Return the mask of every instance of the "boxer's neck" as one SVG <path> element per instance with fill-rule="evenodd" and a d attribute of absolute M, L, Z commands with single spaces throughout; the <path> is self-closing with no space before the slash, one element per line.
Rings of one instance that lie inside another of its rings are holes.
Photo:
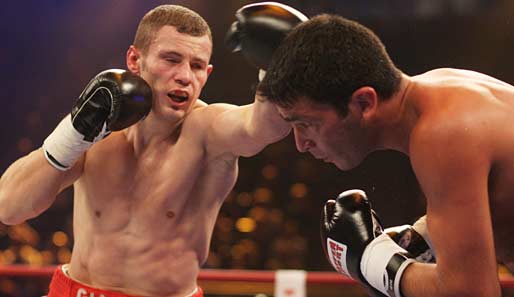
<path fill-rule="evenodd" d="M 403 75 L 399 90 L 389 98 L 380 101 L 379 114 L 376 123 L 376 127 L 379 132 L 378 143 L 377 149 L 390 149 L 399 151 L 407 154 L 409 149 L 410 135 L 419 115 L 418 111 L 414 103 L 411 99 L 411 93 L 414 83 L 409 76 Z"/>
<path fill-rule="evenodd" d="M 184 118 L 180 119 L 176 119 L 176 121 L 162 120 L 158 118 L 151 112 L 145 119 L 130 127 L 124 130 L 125 135 L 128 141 L 133 143 L 136 152 L 145 150 L 145 148 L 153 144 L 165 142 L 167 143 L 174 142 L 178 139 Z"/>

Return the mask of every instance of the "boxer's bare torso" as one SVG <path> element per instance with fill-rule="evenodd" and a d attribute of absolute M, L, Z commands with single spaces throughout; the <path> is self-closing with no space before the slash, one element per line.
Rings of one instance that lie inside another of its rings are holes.
<path fill-rule="evenodd" d="M 179 32 L 174 26 L 164 25 L 157 30 L 146 50 L 130 46 L 126 57 L 128 69 L 133 73 L 142 77 L 151 87 L 153 95 L 152 109 L 145 119 L 94 144 L 76 160 L 71 168 L 64 171 L 48 163 L 42 148 L 36 150 L 14 162 L 1 177 L 0 184 L 0 221 L 11 225 L 18 224 L 43 212 L 53 203 L 58 193 L 70 185 L 74 184 L 74 245 L 68 272 L 71 278 L 92 287 L 140 296 L 187 296 L 196 289 L 196 280 L 200 267 L 208 257 L 209 244 L 217 215 L 223 201 L 235 184 L 238 170 L 237 161 L 239 156 L 253 156 L 266 146 L 286 136 L 291 128 L 278 116 L 274 106 L 261 98 L 256 98 L 252 104 L 240 106 L 225 104 L 207 104 L 197 99 L 213 68 L 209 63 L 212 44 L 209 35 L 196 36 Z M 72 144 L 64 139 L 58 144 L 64 148 Z M 65 135 L 72 127 L 53 135 Z"/>
<path fill-rule="evenodd" d="M 74 227 L 75 241 L 69 275 L 76 280 L 98 288 L 119 291 L 129 294 L 148 296 L 185 296 L 196 288 L 196 279 L 200 266 L 207 258 L 210 239 L 220 206 L 236 181 L 237 173 L 237 157 L 229 154 L 213 156 L 206 145 L 205 132 L 208 125 L 202 126 L 204 121 L 195 121 L 191 125 L 187 118 L 182 127 L 168 139 L 151 142 L 141 149 L 137 143 L 137 128 L 133 127 L 113 134 L 90 149 L 86 154 L 82 174 L 74 185 Z M 203 112 L 197 109 L 193 112 Z"/>
<path fill-rule="evenodd" d="M 479 196 L 460 197 L 461 208 L 452 215 L 458 220 L 462 220 L 462 227 L 475 225 L 476 220 L 483 220 L 486 228 L 490 213 L 496 256 L 499 262 L 506 264 L 510 270 L 514 270 L 514 209 L 514 87 L 491 77 L 474 72 L 451 69 L 438 69 L 412 78 L 412 83 L 409 96 L 414 99 L 414 104 L 421 115 L 411 138 L 417 137 L 416 133 L 431 133 L 438 129 L 447 129 L 455 132 L 456 144 L 462 139 L 462 151 L 476 151 L 476 159 L 482 160 L 472 171 L 483 171 L 483 183 L 485 195 Z M 437 151 L 433 151 L 433 158 L 421 161 L 418 159 L 414 167 L 429 166 L 438 153 L 452 154 L 460 150 L 445 149 L 446 143 L 442 143 Z M 470 234 L 463 227 L 462 238 L 447 238 L 447 242 L 454 241 L 481 241 L 481 244 L 487 245 L 479 235 Z M 484 216 L 479 218 L 478 212 L 468 213 L 466 205 L 473 205 L 485 209 Z M 431 235 L 435 231 L 442 234 L 448 232 L 441 223 L 435 223 Z M 468 147 L 467 133 L 475 139 L 476 147 Z M 473 175 L 469 172 L 460 176 L 446 176 L 447 179 L 466 179 L 466 175 Z M 480 185 L 475 190 L 476 182 L 466 185 L 475 192 L 480 192 Z M 440 200 L 432 203 L 445 203 L 445 197 Z M 432 207 L 438 215 L 440 207 Z M 466 257 L 476 257 L 477 255 L 466 254 Z M 456 180 L 456 187 L 462 187 Z M 421 184 L 426 180 L 422 176 Z M 474 199 L 480 199 L 486 201 L 474 201 Z M 419 125 L 425 125 L 420 130 Z M 448 155 L 448 160 L 454 158 Z"/>
<path fill-rule="evenodd" d="M 200 267 L 208 257 L 209 244 L 217 215 L 223 201 L 235 184 L 238 172 L 237 161 L 239 156 L 252 157 L 266 146 L 285 137 L 291 129 L 277 114 L 276 107 L 257 95 L 253 103 L 240 106 L 220 103 L 208 105 L 198 99 L 213 69 L 211 63 L 212 37 L 208 24 L 196 13 L 179 5 L 163 5 L 149 11 L 140 22 L 134 40 L 126 53 L 127 70 L 145 80 L 152 92 L 152 107 L 149 113 L 139 109 L 137 115 L 147 114 L 144 119 L 97 142 L 107 134 L 96 130 L 100 127 L 127 127 L 127 120 L 138 106 L 135 102 L 148 99 L 148 92 L 131 92 L 136 88 L 147 89 L 117 77 L 108 82 L 96 75 L 83 93 L 88 98 L 73 105 L 73 121 L 66 117 L 49 136 L 42 147 L 18 159 L 5 171 L 0 180 L 0 223 L 15 225 L 37 216 L 50 207 L 60 192 L 68 186 L 74 185 L 74 244 L 70 264 L 64 269 L 74 280 L 96 288 L 140 296 L 189 296 L 196 288 L 196 280 Z M 50 295 L 61 296 L 60 287 L 51 290 Z M 82 119 L 86 126 L 77 125 L 75 119 Z"/>

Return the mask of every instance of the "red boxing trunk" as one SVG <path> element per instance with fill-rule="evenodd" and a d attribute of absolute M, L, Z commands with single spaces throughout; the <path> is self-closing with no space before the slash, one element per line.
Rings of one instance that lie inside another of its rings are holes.
<path fill-rule="evenodd" d="M 65 274 L 62 269 L 62 266 L 58 266 L 52 277 L 52 280 L 50 284 L 50 291 L 47 297 L 138 297 L 117 292 L 113 292 L 99 289 L 88 286 L 77 282 L 72 279 Z M 186 297 L 203 297 L 203 292 L 199 286 L 196 291 L 192 294 Z"/>

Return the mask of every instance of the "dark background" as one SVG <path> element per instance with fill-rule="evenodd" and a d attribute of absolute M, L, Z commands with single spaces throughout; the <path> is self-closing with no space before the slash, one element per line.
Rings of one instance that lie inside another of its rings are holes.
<path fill-rule="evenodd" d="M 224 47 L 223 40 L 226 30 L 234 20 L 234 12 L 249 1 L 178 1 L 96 0 L 52 1 L 30 0 L 4 2 L 0 11 L 0 80 L 1 84 L 0 137 L 1 144 L 0 167 L 1 173 L 16 159 L 39 147 L 61 118 L 70 111 L 72 103 L 92 76 L 106 68 L 125 68 L 125 53 L 132 40 L 140 18 L 150 9 L 160 4 L 170 3 L 183 5 L 197 11 L 210 23 L 214 39 L 213 63 L 214 69 L 201 96 L 207 103 L 222 102 L 245 104 L 252 101 L 257 72 L 238 54 L 232 54 Z M 321 208 L 326 200 L 349 188 L 365 189 L 386 226 L 412 222 L 424 212 L 424 202 L 406 156 L 393 152 L 379 152 L 372 155 L 359 167 L 349 172 L 340 172 L 332 165 L 322 163 L 296 151 L 291 136 L 269 147 L 256 157 L 240 159 L 240 179 L 222 208 L 212 241 L 211 253 L 205 267 L 260 269 L 293 268 L 311 270 L 331 270 L 325 260 L 319 244 L 319 220 Z M 335 13 L 358 21 L 374 30 L 383 40 L 394 62 L 408 75 L 415 75 L 437 67 L 465 68 L 485 73 L 514 84 L 514 0 L 304 0 L 300 1 L 282 1 L 311 16 L 321 13 Z M 72 199 L 71 190 L 66 190 L 46 213 L 17 227 L 0 226 L 0 265 L 19 263 L 45 265 L 66 262 L 73 244 L 71 230 Z M 0 294 L 30 296 L 31 285 L 23 284 L 0 278 Z M 242 229 L 254 223 L 255 227 L 248 232 Z"/>

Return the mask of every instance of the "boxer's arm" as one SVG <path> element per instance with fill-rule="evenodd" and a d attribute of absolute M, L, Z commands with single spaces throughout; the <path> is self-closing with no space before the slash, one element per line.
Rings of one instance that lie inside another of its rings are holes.
<path fill-rule="evenodd" d="M 253 104 L 239 107 L 225 107 L 226 111 L 222 112 L 214 120 L 208 136 L 209 151 L 217 155 L 228 153 L 234 156 L 252 156 L 262 150 L 266 145 L 281 139 L 289 133 L 290 127 L 279 115 L 276 107 L 257 94 Z M 250 63 L 260 69 L 258 77 L 262 79 L 266 67 L 271 58 L 273 53 L 287 33 L 300 23 L 308 19 L 305 15 L 293 8 L 279 3 L 269 2 L 262 2 L 245 5 L 236 12 L 236 20 L 229 29 L 226 36 L 226 43 L 232 51 L 241 51 Z"/>
<path fill-rule="evenodd" d="M 83 167 L 84 157 L 80 158 L 73 167 L 66 171 L 60 171 L 53 167 L 47 160 L 42 149 L 40 148 L 21 158 L 14 162 L 4 173 L 0 179 L 0 222 L 10 225 L 17 224 L 36 216 L 48 208 L 54 201 L 58 193 L 73 183 L 81 174 Z"/>
<path fill-rule="evenodd" d="M 2 176 L 0 180 L 0 221 L 7 224 L 16 224 L 38 215 L 52 204 L 56 196 L 61 190 L 70 185 L 80 176 L 83 169 L 84 155 L 88 148 L 108 135 L 112 131 L 121 130 L 135 123 L 146 116 L 151 109 L 152 95 L 150 86 L 140 77 L 128 71 L 115 69 L 110 69 L 99 73 L 89 82 L 74 104 L 71 113 L 63 119 L 49 136 L 45 140 L 41 149 L 35 151 L 13 163 Z"/>
<path fill-rule="evenodd" d="M 437 253 L 437 264 L 425 264 L 415 263 L 406 269 L 402 280 L 403 292 L 406 297 L 419 296 L 500 296 L 500 288 L 498 278 L 488 195 L 488 179 L 491 163 L 490 145 L 481 128 L 475 125 L 481 121 L 461 119 L 454 119 L 451 123 L 447 121 L 432 121 L 430 127 L 419 128 L 411 139 L 411 160 L 418 179 L 427 198 L 427 221 L 432 243 Z"/>
<path fill-rule="evenodd" d="M 267 145 L 283 138 L 290 132 L 290 125 L 283 120 L 279 115 L 274 105 L 273 105 L 263 98 L 256 95 L 254 103 L 242 106 L 237 106 L 225 104 L 213 104 L 209 108 L 223 109 L 213 118 L 208 135 L 208 145 L 209 151 L 217 155 L 228 153 L 237 156 L 252 156 L 258 153 Z"/>

